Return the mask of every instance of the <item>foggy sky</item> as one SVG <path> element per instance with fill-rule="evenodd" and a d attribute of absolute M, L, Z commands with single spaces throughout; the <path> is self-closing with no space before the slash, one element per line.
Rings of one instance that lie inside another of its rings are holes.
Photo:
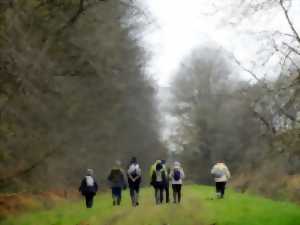
<path fill-rule="evenodd" d="M 257 57 L 257 52 L 265 45 L 261 41 L 248 33 L 269 30 L 269 31 L 278 30 L 284 32 L 291 33 L 281 10 L 270 10 L 269 15 L 264 12 L 259 13 L 253 18 L 244 18 L 242 22 L 234 16 L 232 9 L 237 6 L 229 7 L 236 0 L 218 0 L 214 1 L 198 0 L 145 0 L 144 3 L 151 13 L 156 22 L 156 26 L 152 27 L 150 32 L 146 32 L 144 39 L 145 48 L 152 53 L 152 59 L 148 65 L 148 71 L 157 81 L 160 86 L 168 86 L 172 76 L 180 65 L 181 60 L 191 52 L 191 50 L 200 45 L 218 45 L 233 53 L 246 65 L 252 66 Z M 299 21 L 300 17 L 300 1 L 293 5 L 291 12 L 293 21 Z M 250 80 L 249 74 L 243 73 L 239 75 Z M 276 74 L 276 60 L 274 60 L 272 68 Z M 300 29 L 300 24 L 298 24 L 297 28 Z"/>

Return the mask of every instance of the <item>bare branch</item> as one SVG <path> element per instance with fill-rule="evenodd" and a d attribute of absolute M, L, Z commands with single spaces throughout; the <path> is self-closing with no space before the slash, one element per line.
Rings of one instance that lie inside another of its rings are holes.
<path fill-rule="evenodd" d="M 295 36 L 295 37 L 300 44 L 300 38 L 299 34 L 293 24 L 293 23 L 290 18 L 288 10 L 284 5 L 284 0 L 280 0 L 279 3 L 283 11 L 289 25 L 291 29 Z"/>
<path fill-rule="evenodd" d="M 247 68 L 243 65 L 242 64 L 234 55 L 235 54 L 231 54 L 233 58 L 237 65 L 252 76 L 256 81 L 260 83 L 268 90 L 270 90 L 270 89 L 264 81 L 265 80 L 260 79 L 259 76 L 249 69 Z"/>
<path fill-rule="evenodd" d="M 284 45 L 287 47 L 293 52 L 298 55 L 300 55 L 300 51 L 286 43 L 287 42 L 283 42 L 283 46 Z"/>

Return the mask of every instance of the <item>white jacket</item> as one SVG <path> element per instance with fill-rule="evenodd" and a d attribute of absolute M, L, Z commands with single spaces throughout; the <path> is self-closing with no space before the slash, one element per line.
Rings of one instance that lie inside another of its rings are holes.
<path fill-rule="evenodd" d="M 180 167 L 175 167 L 171 170 L 170 175 L 172 185 L 173 184 L 182 184 L 183 182 L 184 177 L 185 179 L 185 174 L 182 168 Z M 178 169 L 180 172 L 180 178 L 177 182 L 174 178 L 174 169 Z"/>
<path fill-rule="evenodd" d="M 214 165 L 211 171 L 211 174 L 215 174 L 217 170 L 218 171 L 222 171 L 222 176 L 218 178 L 215 178 L 215 182 L 226 182 L 230 179 L 231 175 L 229 170 L 225 164 L 223 163 L 218 163 Z"/>

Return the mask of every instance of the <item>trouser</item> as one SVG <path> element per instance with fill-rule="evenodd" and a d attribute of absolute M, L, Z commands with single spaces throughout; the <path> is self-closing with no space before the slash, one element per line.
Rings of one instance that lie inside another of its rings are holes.
<path fill-rule="evenodd" d="M 130 191 L 131 200 L 132 202 L 132 206 L 134 206 L 134 207 L 139 205 L 139 185 L 135 184 L 136 185 L 133 185 L 129 187 Z"/>
<path fill-rule="evenodd" d="M 173 193 L 173 197 L 174 203 L 178 203 L 176 202 L 180 203 L 181 201 L 181 192 L 182 184 L 172 184 Z"/>
<path fill-rule="evenodd" d="M 163 201 L 164 190 L 165 188 L 162 182 L 157 182 L 155 186 L 155 196 L 156 204 L 161 204 Z"/>
<path fill-rule="evenodd" d="M 89 193 L 85 195 L 85 200 L 87 209 L 88 208 L 92 208 L 93 204 L 94 193 L 93 195 L 93 193 Z"/>
<path fill-rule="evenodd" d="M 122 188 L 120 187 L 112 187 L 111 191 L 112 190 L 113 205 L 119 205 L 121 204 L 122 194 Z"/>
<path fill-rule="evenodd" d="M 222 198 L 224 197 L 226 185 L 226 182 L 216 182 L 216 191 L 217 195 L 221 197 Z"/>
<path fill-rule="evenodd" d="M 169 203 L 169 184 L 168 182 L 165 186 L 166 199 L 166 203 Z"/>

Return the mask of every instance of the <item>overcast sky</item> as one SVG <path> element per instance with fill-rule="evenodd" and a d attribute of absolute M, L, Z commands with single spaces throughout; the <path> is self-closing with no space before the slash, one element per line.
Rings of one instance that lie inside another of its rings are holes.
<path fill-rule="evenodd" d="M 211 42 L 223 47 L 237 56 L 243 63 L 251 65 L 251 61 L 255 59 L 257 51 L 265 44 L 253 36 L 248 34 L 247 31 L 270 30 L 280 30 L 286 32 L 290 32 L 282 13 L 280 10 L 275 10 L 267 16 L 265 12 L 257 15 L 256 19 L 245 19 L 239 26 L 233 25 L 236 21 L 229 16 L 233 7 L 228 7 L 230 3 L 237 2 L 234 0 L 217 0 L 213 1 L 201 0 L 144 0 L 143 2 L 151 13 L 156 23 L 145 36 L 145 43 L 146 47 L 152 54 L 152 59 L 149 63 L 148 67 L 149 71 L 155 78 L 161 86 L 168 86 L 171 78 L 180 64 L 181 60 L 197 46 L 206 45 Z M 293 6 L 293 20 L 300 20 L 300 4 Z M 217 7 L 211 3 L 221 4 Z M 247 76 L 247 73 L 241 76 Z"/>

